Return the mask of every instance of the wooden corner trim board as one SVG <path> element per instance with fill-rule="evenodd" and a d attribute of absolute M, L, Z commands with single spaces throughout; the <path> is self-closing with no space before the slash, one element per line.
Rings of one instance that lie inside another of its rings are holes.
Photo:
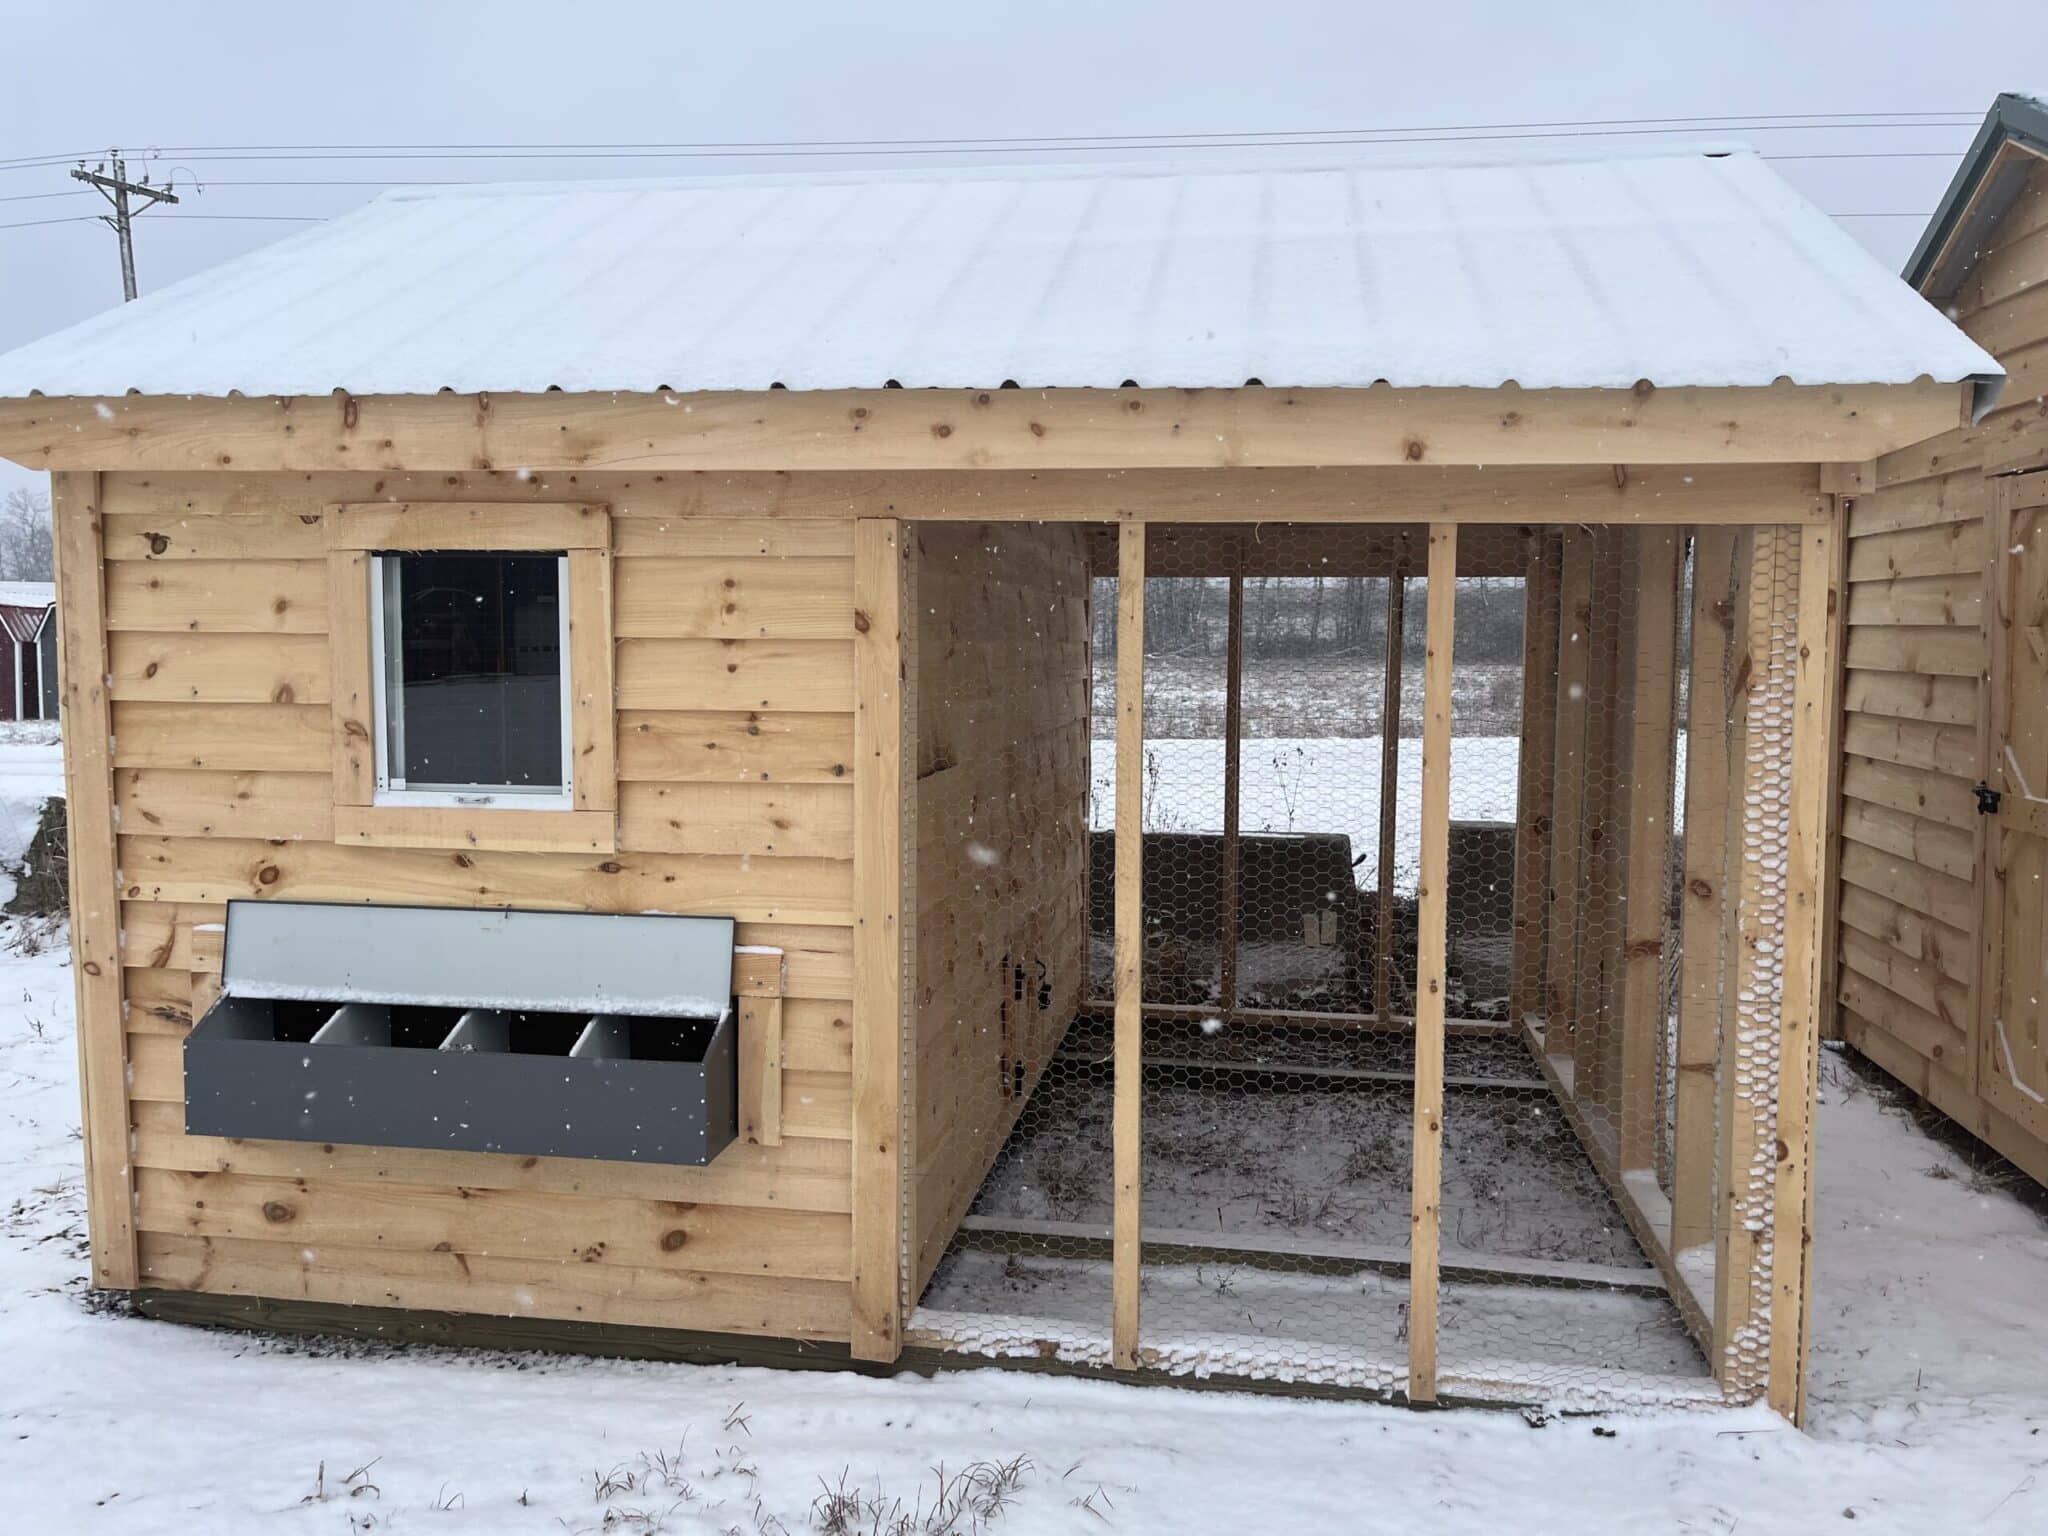
<path fill-rule="evenodd" d="M 376 502 L 331 504 L 326 510 L 333 781 L 337 843 L 369 846 L 536 851 L 616 852 L 618 792 L 611 518 L 606 505 L 576 503 Z M 375 698 L 371 622 L 372 560 L 379 550 L 563 551 L 567 565 L 573 810 L 377 805 Z"/>
<path fill-rule="evenodd" d="M 853 1255 L 851 1350 L 856 1359 L 890 1362 L 901 1353 L 903 1328 L 902 1273 L 905 1265 L 903 1179 L 904 1050 L 902 1021 L 905 980 L 906 871 L 910 868 L 904 804 L 906 736 L 914 727 L 908 636 L 915 621 L 907 595 L 912 542 L 894 519 L 864 519 L 855 524 L 853 657 L 855 662 L 852 1142 L 851 1151 Z"/>
<path fill-rule="evenodd" d="M 1861 462 L 1952 430 L 1969 400 L 1968 384 L 1915 384 L 1601 389 L 1226 389 L 874 390 L 608 394 L 231 397 L 29 397 L 0 401 L 0 453 L 30 468 L 277 470 L 629 470 L 1025 469 L 1327 465 Z"/>
<path fill-rule="evenodd" d="M 132 1290 L 139 1276 L 131 1162 L 121 943 L 104 589 L 104 535 L 97 474 L 61 472 L 51 477 L 65 753 L 71 927 L 92 1286 Z"/>
<path fill-rule="evenodd" d="M 1776 1086 L 1777 1161 L 1773 1194 L 1768 1405 L 1797 1422 L 1804 1420 L 1811 1327 L 1814 1107 L 1817 1090 L 1819 1032 L 1826 984 L 1821 971 L 1830 733 L 1827 711 L 1833 682 L 1832 621 L 1841 596 L 1835 587 L 1834 529 L 1825 525 L 1799 530 L 1792 734 L 1778 1079 Z"/>

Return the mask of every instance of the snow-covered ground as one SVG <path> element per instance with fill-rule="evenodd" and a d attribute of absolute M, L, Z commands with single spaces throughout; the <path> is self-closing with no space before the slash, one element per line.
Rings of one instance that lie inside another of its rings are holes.
<path fill-rule="evenodd" d="M 1424 1529 L 1434 1532 L 1808 1532 L 1856 1520 L 1855 1530 L 2041 1532 L 2048 1519 L 2048 1225 L 2005 1193 L 1975 1185 L 1962 1165 L 1832 1061 L 1821 1119 L 1813 1433 L 1803 1436 L 1760 1410 L 1528 1422 L 1516 1412 L 1416 1413 L 1374 1406 L 1139 1388 L 983 1370 L 919 1380 L 329 1346 L 177 1328 L 86 1305 L 70 974 L 61 951 L 26 954 L 0 949 L 0 1528 L 29 1532 L 563 1532 L 796 1533 L 821 1527 L 818 1499 L 837 1488 L 929 1510 L 943 1476 L 1017 1485 L 993 1531 L 1231 1533 Z M 29 777 L 29 754 L 0 750 L 0 780 Z M 891 1529 L 864 1512 L 843 1530 Z"/>
<path fill-rule="evenodd" d="M 1241 828 L 1248 833 L 1343 833 L 1350 838 L 1361 884 L 1372 883 L 1377 853 L 1381 742 L 1378 737 L 1247 738 L 1241 746 Z M 1223 825 L 1224 743 L 1220 738 L 1149 738 L 1145 744 L 1145 829 L 1149 832 L 1219 831 Z M 1452 743 L 1451 819 L 1465 821 L 1510 821 L 1514 817 L 1519 741 L 1512 737 L 1456 737 Z M 1402 894 L 1412 895 L 1420 868 L 1420 741 L 1403 739 L 1396 785 L 1396 883 Z M 1097 831 L 1114 825 L 1114 741 L 1097 738 L 1092 755 L 1091 820 Z"/>

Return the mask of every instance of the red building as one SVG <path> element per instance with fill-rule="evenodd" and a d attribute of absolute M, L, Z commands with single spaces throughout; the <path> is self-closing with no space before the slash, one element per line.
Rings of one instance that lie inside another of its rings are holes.
<path fill-rule="evenodd" d="M 0 582 L 0 685 L 0 720 L 55 719 L 58 709 L 54 586 L 46 582 Z"/>

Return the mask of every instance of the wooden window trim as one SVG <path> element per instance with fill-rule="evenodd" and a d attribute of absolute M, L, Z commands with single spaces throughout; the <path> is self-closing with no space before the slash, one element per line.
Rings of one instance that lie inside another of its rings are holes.
<path fill-rule="evenodd" d="M 336 842 L 361 846 L 579 852 L 616 852 L 617 774 L 610 513 L 604 505 L 569 503 L 380 503 L 330 504 L 326 519 L 332 677 L 332 728 Z M 567 564 L 573 809 L 376 804 L 376 731 L 370 586 L 375 553 L 427 550 L 481 552 L 564 551 Z"/>

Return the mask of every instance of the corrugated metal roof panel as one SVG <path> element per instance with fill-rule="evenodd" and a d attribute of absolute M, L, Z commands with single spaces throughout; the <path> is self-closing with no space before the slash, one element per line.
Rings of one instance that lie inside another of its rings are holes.
<path fill-rule="evenodd" d="M 1450 165 L 1003 167 L 900 174 L 506 186 L 394 192 L 353 213 L 0 358 L 0 395 L 253 394 L 806 389 L 905 387 L 1086 387 L 1369 386 L 1558 387 L 1881 383 L 1996 375 L 1998 365 L 1747 151 Z"/>

